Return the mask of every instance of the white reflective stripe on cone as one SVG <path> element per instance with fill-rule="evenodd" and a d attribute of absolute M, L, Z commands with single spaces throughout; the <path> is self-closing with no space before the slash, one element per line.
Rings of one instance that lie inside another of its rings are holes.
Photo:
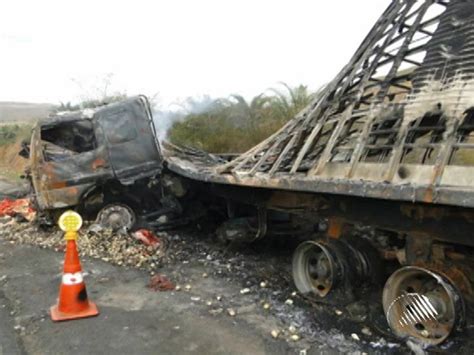
<path fill-rule="evenodd" d="M 62 283 L 66 285 L 74 285 L 79 284 L 83 282 L 83 277 L 81 272 L 76 272 L 78 273 L 69 273 L 63 274 L 62 279 Z"/>

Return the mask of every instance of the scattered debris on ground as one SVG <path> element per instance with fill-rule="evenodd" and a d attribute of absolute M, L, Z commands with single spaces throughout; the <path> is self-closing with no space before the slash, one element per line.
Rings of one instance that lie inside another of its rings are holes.
<path fill-rule="evenodd" d="M 77 242 L 80 256 L 86 256 L 94 258 L 117 265 L 137 268 L 152 271 L 162 264 L 167 242 L 163 241 L 168 237 L 164 234 L 160 234 L 160 243 L 152 245 L 147 245 L 141 240 L 131 237 L 126 234 L 113 233 L 110 229 L 104 229 L 99 232 L 87 229 L 87 222 L 81 231 Z M 28 244 L 36 245 L 42 248 L 48 248 L 56 251 L 63 252 L 65 247 L 63 232 L 56 228 L 42 228 L 32 223 L 19 223 L 13 218 L 7 218 L 0 222 L 0 237 L 10 241 L 11 243 Z"/>
<path fill-rule="evenodd" d="M 145 229 L 141 229 L 137 231 L 132 233 L 132 234 L 137 240 L 142 241 L 145 245 L 153 247 L 154 249 L 158 249 L 162 244 L 162 241 L 155 235 L 150 231 Z"/>
<path fill-rule="evenodd" d="M 166 233 L 141 230 L 131 234 L 115 233 L 107 229 L 96 229 L 93 224 L 85 223 L 77 241 L 81 257 L 87 256 L 126 268 L 137 268 L 146 271 L 151 275 L 146 287 L 155 291 L 186 292 L 190 294 L 190 302 L 203 307 L 209 315 L 217 317 L 224 315 L 240 321 L 245 320 L 272 338 L 286 340 L 290 346 L 298 350 L 311 348 L 330 349 L 347 352 L 357 352 L 374 339 L 363 335 L 358 324 L 357 329 L 361 334 L 359 342 L 351 338 L 352 329 L 345 336 L 336 328 L 340 326 L 333 320 L 322 322 L 314 317 L 315 312 L 319 315 L 333 313 L 333 318 L 337 318 L 331 306 L 326 312 L 323 306 L 310 304 L 296 294 L 291 278 L 290 265 L 291 255 L 286 247 L 276 250 L 260 250 L 264 245 L 246 250 L 220 244 L 209 235 L 195 232 L 196 228 Z M 0 237 L 12 244 L 27 244 L 64 252 L 64 233 L 54 227 L 45 229 L 28 222 L 19 222 L 9 216 L 7 221 L 0 221 Z M 268 319 L 270 315 L 279 321 L 276 323 Z M 333 328 L 327 326 L 328 322 L 333 324 Z"/>
<path fill-rule="evenodd" d="M 115 233 L 107 229 L 96 229 L 93 224 L 85 223 L 77 240 L 80 255 L 94 258 L 126 268 L 136 268 L 146 271 L 151 278 L 143 284 L 153 291 L 189 292 L 189 302 L 213 317 L 229 316 L 236 321 L 248 323 L 270 338 L 283 339 L 295 350 L 314 349 L 332 349 L 342 352 L 353 352 L 388 351 L 401 354 L 409 349 L 390 335 L 378 303 L 368 299 L 336 308 L 329 304 L 312 303 L 296 292 L 291 277 L 291 252 L 295 246 L 283 240 L 240 246 L 218 244 L 214 235 L 194 227 L 165 233 L 142 230 L 130 234 Z M 44 228 L 24 219 L 20 220 L 7 216 L 0 220 L 0 237 L 12 244 L 27 244 L 64 252 L 64 233 L 54 227 Z"/>
<path fill-rule="evenodd" d="M 159 275 L 152 276 L 149 283 L 147 287 L 155 291 L 170 291 L 175 289 L 175 286 L 166 276 L 158 274 Z"/>
<path fill-rule="evenodd" d="M 0 217 L 16 217 L 23 218 L 31 222 L 35 219 L 36 215 L 36 211 L 32 208 L 31 203 L 29 199 L 17 199 L 13 200 L 6 198 L 0 201 Z"/>

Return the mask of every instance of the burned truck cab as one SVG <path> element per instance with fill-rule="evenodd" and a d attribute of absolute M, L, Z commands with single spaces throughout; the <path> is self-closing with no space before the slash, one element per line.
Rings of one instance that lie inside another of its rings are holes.
<path fill-rule="evenodd" d="M 38 122 L 33 129 L 30 146 L 30 177 L 35 193 L 37 207 L 42 211 L 55 211 L 67 208 L 75 208 L 87 211 L 99 210 L 108 204 L 120 204 L 130 214 L 133 209 L 130 205 L 140 205 L 144 201 L 132 201 L 135 190 L 142 188 L 150 189 L 150 196 L 162 189 L 151 189 L 153 183 L 162 171 L 163 162 L 148 100 L 143 95 L 97 108 L 59 114 Z"/>

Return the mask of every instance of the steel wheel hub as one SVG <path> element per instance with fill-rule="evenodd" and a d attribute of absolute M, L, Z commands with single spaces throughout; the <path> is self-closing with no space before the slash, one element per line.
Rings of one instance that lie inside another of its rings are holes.
<path fill-rule="evenodd" d="M 414 267 L 405 267 L 396 271 L 388 280 L 384 288 L 383 297 L 383 305 L 388 324 L 397 336 L 404 337 L 411 337 L 416 338 L 426 344 L 435 345 L 442 343 L 452 332 L 464 317 L 464 305 L 461 297 L 451 283 L 441 275 L 424 268 Z"/>
<path fill-rule="evenodd" d="M 297 289 L 303 294 L 311 293 L 323 298 L 332 290 L 334 279 L 334 271 L 335 267 L 334 260 L 328 249 L 323 244 L 311 241 L 301 244 L 296 250 L 293 257 L 293 276 Z"/>
<path fill-rule="evenodd" d="M 133 210 L 129 207 L 125 205 L 121 204 L 115 204 L 106 206 L 99 212 L 96 222 L 105 228 L 109 228 L 114 231 L 123 230 L 127 231 L 131 229 L 135 223 L 136 219 Z"/>

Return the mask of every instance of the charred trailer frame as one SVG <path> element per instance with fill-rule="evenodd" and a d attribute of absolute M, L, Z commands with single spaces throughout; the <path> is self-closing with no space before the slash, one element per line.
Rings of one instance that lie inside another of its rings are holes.
<path fill-rule="evenodd" d="M 388 323 L 397 335 L 415 337 L 428 344 L 439 344 L 464 323 L 464 301 L 472 304 L 474 247 L 471 234 L 474 219 L 474 0 L 393 0 L 364 40 L 350 61 L 309 106 L 277 132 L 247 152 L 227 163 L 208 164 L 171 149 L 164 153 L 168 168 L 183 176 L 215 185 L 228 198 L 271 210 L 286 210 L 289 214 L 305 217 L 308 224 L 314 224 L 315 219 L 327 218 L 327 237 L 299 250 L 308 287 L 299 290 L 319 297 L 334 294 L 320 289 L 329 286 L 334 287 L 339 276 L 347 258 L 358 268 L 357 276 L 367 276 L 365 262 L 372 258 L 355 242 L 349 241 L 342 245 L 350 229 L 357 230 L 361 240 L 367 241 L 378 250 L 386 265 L 392 260 L 405 267 L 386 283 L 383 301 Z"/>

